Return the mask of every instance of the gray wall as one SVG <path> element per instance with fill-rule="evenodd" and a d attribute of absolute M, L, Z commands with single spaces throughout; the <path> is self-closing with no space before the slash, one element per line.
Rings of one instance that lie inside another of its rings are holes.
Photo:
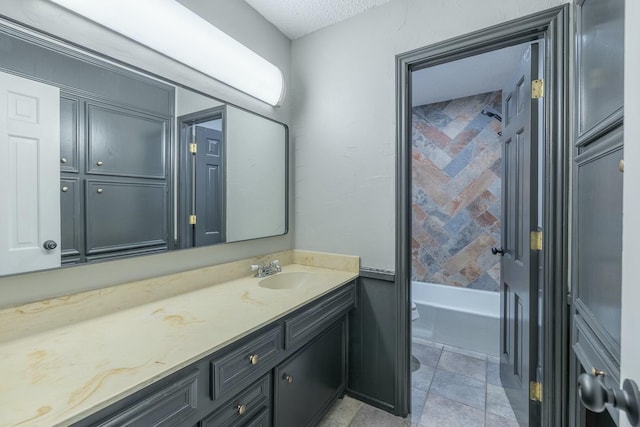
<path fill-rule="evenodd" d="M 50 271 L 0 278 L 0 308 L 28 302 L 186 270 L 292 248 L 294 239 L 292 231 L 283 236 L 140 257 Z M 291 108 L 289 99 L 285 99 L 281 108 L 274 108 L 267 105 L 131 41 L 68 12 L 45 0 L 3 0 L 0 4 L 0 14 L 97 51 L 103 52 L 109 56 L 194 88 L 203 92 L 285 123 L 290 124 Z M 290 81 L 291 41 L 244 2 L 235 0 L 218 0 L 211 2 L 184 0 L 184 4 L 280 68 L 284 74 L 286 83 Z"/>
<path fill-rule="evenodd" d="M 362 257 L 362 265 L 393 270 L 395 251 L 395 84 L 395 55 L 565 3 L 565 0 L 489 0 L 482 2 L 474 0 L 442 1 L 392 0 L 386 4 L 330 27 L 325 28 L 293 41 L 292 59 L 293 77 L 292 89 L 293 117 L 291 136 L 295 151 L 295 244 L 296 248 L 354 254 Z"/>

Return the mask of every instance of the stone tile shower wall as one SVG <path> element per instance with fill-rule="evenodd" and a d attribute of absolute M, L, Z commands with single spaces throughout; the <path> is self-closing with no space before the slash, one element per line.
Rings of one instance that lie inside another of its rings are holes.
<path fill-rule="evenodd" d="M 480 113 L 483 108 L 501 115 L 501 92 L 497 91 L 413 108 L 412 168 L 413 198 L 412 212 L 413 218 L 412 244 L 413 262 L 412 280 L 485 290 L 499 291 L 500 259 L 491 253 L 491 246 L 500 246 L 501 208 L 501 145 L 498 133 L 501 129 L 501 122 Z"/>

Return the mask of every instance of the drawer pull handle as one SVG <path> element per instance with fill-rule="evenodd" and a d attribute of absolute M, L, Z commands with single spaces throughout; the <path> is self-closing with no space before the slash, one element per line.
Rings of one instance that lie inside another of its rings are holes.
<path fill-rule="evenodd" d="M 66 164 L 67 163 L 67 159 L 65 158 L 61 158 L 60 160 L 62 164 Z"/>
<path fill-rule="evenodd" d="M 67 186 L 65 186 L 61 188 L 62 192 L 67 192 L 69 190 Z"/>
<path fill-rule="evenodd" d="M 605 376 L 605 372 L 601 370 L 599 370 L 594 367 L 591 370 L 591 374 L 596 377 L 603 376 Z"/>
<path fill-rule="evenodd" d="M 249 356 L 249 361 L 251 365 L 255 365 L 257 364 L 259 360 L 259 356 L 256 354 Z"/>
<path fill-rule="evenodd" d="M 292 383 L 294 379 L 293 376 L 292 376 L 288 374 L 284 374 L 282 378 L 283 378 L 283 380 L 290 384 L 291 383 Z"/>
<path fill-rule="evenodd" d="M 237 412 L 240 416 L 241 415 L 245 414 L 246 410 L 246 405 L 240 404 L 238 405 L 237 406 Z"/>
<path fill-rule="evenodd" d="M 620 160 L 619 165 L 618 167 L 620 172 L 624 172 L 624 160 L 622 160 L 624 159 Z"/>
<path fill-rule="evenodd" d="M 98 194 L 102 194 L 103 193 L 103 189 L 102 188 L 98 188 L 97 191 Z"/>
<path fill-rule="evenodd" d="M 102 166 L 104 164 L 103 161 L 97 161 L 97 166 Z"/>

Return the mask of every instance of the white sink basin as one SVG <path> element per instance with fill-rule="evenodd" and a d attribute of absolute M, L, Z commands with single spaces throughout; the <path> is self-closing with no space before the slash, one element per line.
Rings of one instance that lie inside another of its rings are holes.
<path fill-rule="evenodd" d="M 264 288 L 276 290 L 289 289 L 295 288 L 300 286 L 307 281 L 313 276 L 313 273 L 303 272 L 284 272 L 282 273 L 278 273 L 272 276 L 267 277 L 259 281 L 258 285 Z"/>

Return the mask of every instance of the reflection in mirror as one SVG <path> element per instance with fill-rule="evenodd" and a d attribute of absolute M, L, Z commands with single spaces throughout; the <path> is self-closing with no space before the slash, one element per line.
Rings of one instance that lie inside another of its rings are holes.
<path fill-rule="evenodd" d="M 4 202 L 0 210 L 0 238 L 0 276 L 67 265 L 283 234 L 287 232 L 287 129 L 284 125 L 194 92 L 89 56 L 0 21 L 0 197 Z"/>

